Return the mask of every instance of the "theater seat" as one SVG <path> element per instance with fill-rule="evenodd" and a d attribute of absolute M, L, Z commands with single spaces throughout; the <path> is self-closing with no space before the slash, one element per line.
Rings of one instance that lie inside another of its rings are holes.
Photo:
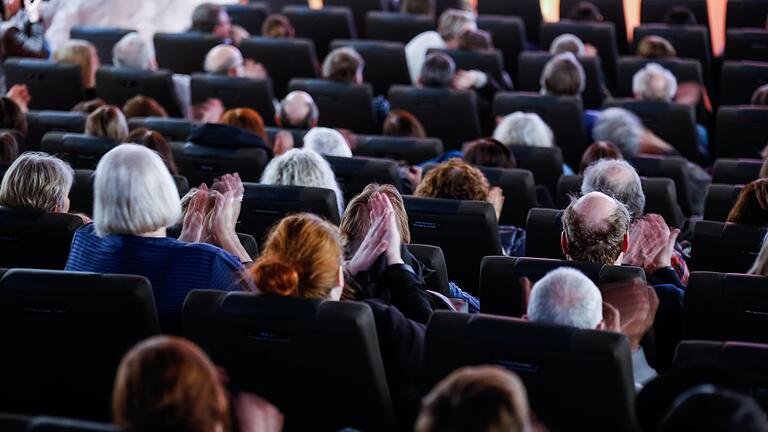
<path fill-rule="evenodd" d="M 310 94 L 316 103 L 320 113 L 319 120 L 319 125 L 324 127 L 349 129 L 357 133 L 372 134 L 381 131 L 381 126 L 373 102 L 373 88 L 369 83 L 360 85 L 341 83 L 320 79 L 292 79 L 289 83 L 289 92 L 301 90 Z"/>
<path fill-rule="evenodd" d="M 694 0 L 642 0 L 640 14 L 641 12 L 640 22 L 644 24 L 647 23 L 663 23 L 665 17 L 673 7 L 684 7 L 690 10 L 693 14 L 698 24 L 709 27 L 709 16 L 708 5 L 706 1 Z"/>
<path fill-rule="evenodd" d="M 692 241 L 690 267 L 692 271 L 708 271 L 742 273 L 747 272 L 752 265 L 760 250 L 762 242 L 766 232 L 766 228 L 759 228 L 743 225 L 702 220 L 695 223 Z"/>
<path fill-rule="evenodd" d="M 91 26 L 77 26 L 70 29 L 70 38 L 73 39 L 85 40 L 93 44 L 96 48 L 101 65 L 109 65 L 113 64 L 113 47 L 126 35 L 136 30 L 118 28 Z"/>
<path fill-rule="evenodd" d="M 145 128 L 156 131 L 163 135 L 168 141 L 185 141 L 189 135 L 193 124 L 189 121 L 185 119 L 157 117 L 138 117 L 129 119 L 128 120 L 129 129 L 141 128 Z"/>
<path fill-rule="evenodd" d="M 412 242 L 440 247 L 444 253 L 450 279 L 462 289 L 473 294 L 478 294 L 479 268 L 483 257 L 490 255 L 501 255 L 501 245 L 495 212 L 491 204 L 484 202 L 404 196 Z"/>
<path fill-rule="evenodd" d="M 434 19 L 428 15 L 405 14 L 394 12 L 372 11 L 367 13 L 366 18 L 366 38 L 371 40 L 394 41 L 403 43 L 407 43 L 416 36 L 423 32 L 435 29 Z"/>
<path fill-rule="evenodd" d="M 513 90 L 513 83 L 506 70 L 503 54 L 500 50 L 496 49 L 486 50 L 438 49 L 432 49 L 427 52 L 441 52 L 447 55 L 453 59 L 458 70 L 478 70 L 487 74 L 487 76 L 493 78 L 499 86 L 499 90 L 509 91 Z"/>
<path fill-rule="evenodd" d="M 492 15 L 481 15 L 477 17 L 477 27 L 490 33 L 495 48 L 501 51 L 504 58 L 504 63 L 506 70 L 512 78 L 514 83 L 517 85 L 518 69 L 518 56 L 525 50 L 527 42 L 526 35 L 525 24 L 521 18 L 514 16 Z"/>
<path fill-rule="evenodd" d="M 561 149 L 558 147 L 545 148 L 541 147 L 532 147 L 520 145 L 508 146 L 516 160 L 519 168 L 528 170 L 533 173 L 536 184 L 545 186 L 551 195 L 555 196 L 557 182 L 563 171 L 563 157 Z"/>
<path fill-rule="evenodd" d="M 762 276 L 694 271 L 690 276 L 684 299 L 683 320 L 683 335 L 686 340 L 744 341 L 764 343 L 768 342 L 768 287 L 768 279 Z"/>
<path fill-rule="evenodd" d="M 483 259 L 480 272 L 480 295 L 483 313 L 515 317 L 522 317 L 526 312 L 525 296 L 519 278 L 526 277 L 533 283 L 551 271 L 561 267 L 576 268 L 587 276 L 597 285 L 613 282 L 637 279 L 646 280 L 645 271 L 641 267 L 621 266 L 616 266 L 560 260 L 537 258 L 522 258 L 499 256 L 488 256 Z"/>
<path fill-rule="evenodd" d="M 760 61 L 764 62 L 768 61 L 768 31 L 764 30 L 761 25 L 761 28 L 753 29 L 734 29 L 726 31 L 726 38 L 724 56 L 724 60 L 745 60 Z"/>
<path fill-rule="evenodd" d="M 486 177 L 490 185 L 501 188 L 505 199 L 501 214 L 499 221 L 499 225 L 512 225 L 520 228 L 524 228 L 529 210 L 537 205 L 537 201 L 534 181 L 534 177 L 530 171 L 521 169 L 509 169 L 478 167 Z"/>
<path fill-rule="evenodd" d="M 526 226 L 526 257 L 558 259 L 564 259 L 560 241 L 563 229 L 562 222 L 562 210 L 539 208 L 534 208 L 529 211 Z"/>
<path fill-rule="evenodd" d="M 594 22 L 576 21 L 563 19 L 558 22 L 543 23 L 541 26 L 541 47 L 547 51 L 555 37 L 564 34 L 572 34 L 580 38 L 583 42 L 591 45 L 595 47 L 607 80 L 610 86 L 614 85 L 616 81 L 616 64 L 619 55 L 615 28 L 613 22 Z"/>
<path fill-rule="evenodd" d="M 269 230 L 285 216 L 295 213 L 307 212 L 315 214 L 338 226 L 340 222 L 339 209 L 334 191 L 328 189 L 294 186 L 277 186 L 252 183 L 245 183 L 245 192 L 238 226 L 238 230 L 254 237 L 262 248 Z"/>
<path fill-rule="evenodd" d="M 623 2 L 617 2 L 613 0 L 592 0 L 589 2 L 597 7 L 603 17 L 604 21 L 613 23 L 615 30 L 619 53 L 626 53 L 628 48 L 625 11 Z M 561 0 L 559 5 L 560 17 L 564 18 L 569 16 L 571 12 L 582 0 Z"/>
<path fill-rule="evenodd" d="M 400 191 L 403 190 L 402 184 L 397 163 L 391 160 L 359 157 L 354 157 L 350 158 L 342 157 L 324 156 L 334 172 L 337 181 L 344 195 L 345 203 L 349 202 L 352 198 L 364 190 L 369 183 L 390 184 Z"/>
<path fill-rule="evenodd" d="M 688 217 L 702 213 L 703 208 L 697 208 L 694 195 L 694 187 L 688 178 L 688 172 L 690 169 L 687 162 L 684 158 L 669 156 L 662 157 L 649 155 L 647 156 L 638 156 L 628 159 L 640 176 L 656 178 L 668 178 L 673 180 L 677 194 L 678 202 L 685 216 Z"/>
<path fill-rule="evenodd" d="M 606 92 L 604 88 L 606 84 L 602 76 L 602 67 L 599 57 L 585 56 L 579 56 L 578 60 L 582 67 L 585 73 L 585 87 L 581 96 L 585 109 L 601 109 L 604 100 L 606 96 Z M 526 51 L 521 53 L 517 61 L 519 70 L 518 74 L 519 78 L 516 83 L 519 90 L 529 92 L 537 92 L 541 89 L 540 81 L 541 75 L 547 63 L 552 57 L 547 51 Z"/>
<path fill-rule="evenodd" d="M 108 422 L 111 418 L 111 397 L 114 378 L 120 361 L 124 354 L 138 342 L 159 332 L 158 321 L 151 286 L 147 279 L 138 276 L 16 269 L 7 271 L 0 281 L 0 337 L 3 341 L 4 351 L 0 359 L 0 406 L 11 412 L 32 415 L 56 415 Z"/>
<path fill-rule="evenodd" d="M 721 158 L 725 157 L 736 158 L 749 158 L 760 159 L 762 151 L 768 141 L 768 107 L 756 106 L 743 106 L 721 106 L 717 113 L 716 136 L 717 150 L 717 156 Z"/>
<path fill-rule="evenodd" d="M 704 219 L 708 221 L 725 222 L 731 210 L 743 188 L 743 185 L 717 184 L 714 183 L 708 186 L 703 215 Z"/>
<path fill-rule="evenodd" d="M 410 165 L 419 164 L 431 159 L 436 158 L 443 154 L 443 144 L 438 138 L 421 138 L 401 137 L 377 135 L 356 135 L 356 144 L 353 151 L 355 155 L 362 156 L 391 159 L 397 161 L 404 161 Z"/>
<path fill-rule="evenodd" d="M 389 2 L 386 0 L 324 0 L 323 7 L 345 7 L 351 10 L 358 36 L 361 38 L 366 35 L 366 14 L 372 11 L 386 11 L 389 7 Z"/>
<path fill-rule="evenodd" d="M 761 168 L 764 162 L 759 159 L 717 159 L 713 165 L 712 183 L 720 183 L 736 185 L 740 185 L 746 184 L 758 179 Z"/>
<path fill-rule="evenodd" d="M 286 95 L 289 81 L 294 78 L 319 78 L 318 62 L 314 43 L 311 39 L 297 38 L 283 38 L 253 37 L 242 41 L 240 48 L 244 57 L 261 63 L 266 69 L 273 84 L 274 93 L 277 98 L 282 98 Z"/>
<path fill-rule="evenodd" d="M 0 206 L 0 267 L 15 268 L 63 269 L 69 256 L 70 247 L 75 231 L 84 224 L 80 217 L 65 213 L 50 213 L 29 209 L 16 209 Z"/>
<path fill-rule="evenodd" d="M 750 104 L 752 95 L 757 88 L 768 83 L 768 63 L 764 62 L 744 61 L 726 61 L 723 63 L 720 81 L 719 105 L 745 105 Z"/>
<path fill-rule="evenodd" d="M 170 117 L 184 117 L 179 100 L 176 94 L 171 70 L 159 70 L 155 71 L 117 67 L 100 67 L 96 74 L 97 88 L 97 95 L 108 103 L 121 107 L 130 99 L 137 95 L 147 96 L 155 99 L 167 112 Z"/>
<path fill-rule="evenodd" d="M 193 74 L 191 78 L 191 96 L 193 105 L 202 103 L 211 98 L 220 99 L 226 109 L 245 108 L 251 108 L 260 114 L 265 124 L 271 126 L 275 125 L 275 116 L 274 95 L 271 79 L 253 79 L 207 74 Z"/>
<path fill-rule="evenodd" d="M 331 50 L 343 47 L 350 47 L 356 50 L 365 61 L 364 74 L 364 80 L 373 86 L 375 96 L 386 95 L 390 86 L 396 84 L 407 85 L 411 83 L 405 56 L 403 43 L 392 41 L 364 40 L 334 40 L 331 44 Z"/>
<path fill-rule="evenodd" d="M 39 150 L 44 135 L 49 132 L 63 132 L 80 133 L 84 131 L 87 114 L 78 112 L 60 111 L 29 111 L 26 115 L 28 127 L 26 142 L 26 150 Z"/>
<path fill-rule="evenodd" d="M 189 142 L 180 144 L 176 142 L 171 144 L 175 161 L 180 173 L 186 177 L 191 185 L 198 185 L 202 183 L 210 183 L 216 178 L 222 175 L 237 172 L 244 182 L 258 182 L 265 167 L 269 160 L 269 156 L 266 150 L 262 148 L 245 148 L 237 149 L 203 146 Z"/>
<path fill-rule="evenodd" d="M 434 384 L 454 370 L 471 365 L 497 365 L 515 372 L 524 382 L 532 409 L 548 429 L 553 430 L 635 431 L 634 400 L 635 396 L 629 342 L 624 336 L 616 333 L 541 324 L 511 318 L 486 315 L 472 315 L 438 311 L 431 317 L 426 334 L 426 369 L 429 383 Z"/>
<path fill-rule="evenodd" d="M 432 271 L 426 278 L 426 289 L 437 292 L 447 297 L 450 297 L 449 280 L 446 263 L 442 250 L 438 247 L 429 245 L 417 244 L 407 244 L 407 249 L 416 259 Z"/>
<path fill-rule="evenodd" d="M 349 7 L 325 6 L 321 9 L 313 9 L 309 7 L 297 6 L 285 6 L 281 12 L 288 18 L 295 29 L 296 37 L 309 39 L 313 40 L 319 59 L 322 60 L 328 54 L 331 41 L 335 39 L 357 39 L 357 32 L 352 11 Z"/>
<path fill-rule="evenodd" d="M 27 86 L 31 98 L 28 106 L 30 110 L 55 110 L 68 111 L 86 97 L 79 66 L 72 64 L 61 63 L 45 60 L 25 58 L 9 58 L 3 64 L 5 72 L 6 86 L 10 89 L 13 85 L 22 84 Z"/>
<path fill-rule="evenodd" d="M 119 429 L 110 424 L 70 419 L 43 416 L 37 417 L 27 417 L 18 415 L 0 414 L 0 430 L 7 432 L 118 432 Z"/>
<path fill-rule="evenodd" d="M 543 21 L 541 8 L 538 0 L 517 0 L 513 1 L 503 0 L 479 0 L 477 4 L 477 13 L 480 15 L 495 15 L 516 16 L 524 19 L 527 40 L 536 45 L 539 40 L 539 30 L 540 26 Z"/>
<path fill-rule="evenodd" d="M 238 390 L 252 392 L 265 398 L 278 407 L 285 416 L 285 430 L 339 430 L 347 426 L 360 430 L 383 431 L 397 430 L 390 395 L 381 357 L 373 314 L 368 306 L 360 303 L 315 300 L 245 293 L 209 291 L 191 291 L 184 305 L 184 332 L 187 337 L 201 346 L 216 364 L 226 369 L 230 381 L 236 384 Z"/>
<path fill-rule="evenodd" d="M 44 152 L 54 155 L 66 161 L 75 169 L 94 169 L 98 163 L 99 159 L 110 150 L 121 143 L 108 138 L 91 136 L 83 134 L 66 133 L 56 132 L 50 132 L 43 137 L 41 148 Z"/>
<path fill-rule="evenodd" d="M 768 16 L 768 3 L 761 0 L 728 0 L 726 7 L 726 20 L 725 24 L 727 29 L 740 28 L 763 28 L 765 25 L 765 17 Z"/>
<path fill-rule="evenodd" d="M 699 61 L 691 59 L 670 58 L 662 59 L 649 59 L 632 56 L 621 56 L 617 62 L 617 82 L 614 96 L 619 97 L 633 97 L 632 82 L 634 75 L 648 63 L 656 63 L 668 70 L 676 77 L 678 83 L 689 82 L 704 84 L 704 76 L 702 70 L 702 66 Z"/>
<path fill-rule="evenodd" d="M 707 75 L 711 67 L 712 59 L 712 51 L 710 41 L 710 35 L 707 27 L 707 23 L 702 22 L 697 25 L 687 25 L 683 26 L 663 24 L 644 24 L 634 29 L 634 34 L 631 52 L 636 52 L 638 43 L 645 37 L 650 35 L 662 37 L 671 43 L 676 51 L 677 57 L 681 58 L 696 59 L 701 63 L 704 74 Z"/>
<path fill-rule="evenodd" d="M 160 68 L 167 69 L 179 74 L 190 74 L 196 72 L 202 72 L 204 69 L 204 60 L 208 52 L 217 45 L 223 43 L 223 40 L 214 35 L 195 32 L 187 32 L 185 33 L 156 33 L 154 36 L 154 43 L 158 65 Z"/>
<path fill-rule="evenodd" d="M 233 25 L 237 25 L 243 28 L 251 34 L 261 34 L 262 26 L 267 17 L 270 13 L 270 6 L 265 2 L 256 2 L 258 3 L 240 4 L 232 4 L 226 5 L 226 11 L 230 18 Z"/>

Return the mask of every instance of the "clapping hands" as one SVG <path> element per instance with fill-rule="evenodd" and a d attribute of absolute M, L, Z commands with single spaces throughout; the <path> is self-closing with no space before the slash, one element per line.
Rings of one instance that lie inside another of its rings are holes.
<path fill-rule="evenodd" d="M 353 276 L 361 271 L 368 271 L 381 254 L 385 254 L 388 265 L 403 263 L 400 250 L 401 244 L 401 236 L 397 227 L 395 214 L 390 201 L 383 193 L 375 192 L 369 201 L 369 209 L 370 226 L 360 246 L 353 256 L 347 263 L 346 268 Z"/>

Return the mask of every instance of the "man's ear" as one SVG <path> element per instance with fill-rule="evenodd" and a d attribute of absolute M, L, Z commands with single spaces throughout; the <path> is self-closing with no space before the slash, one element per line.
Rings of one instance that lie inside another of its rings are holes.
<path fill-rule="evenodd" d="M 622 247 L 622 252 L 626 253 L 628 251 L 630 243 L 630 240 L 629 233 L 625 233 L 623 238 Z"/>
<path fill-rule="evenodd" d="M 565 231 L 561 231 L 561 248 L 563 253 L 566 258 L 566 259 L 570 259 L 570 252 L 568 246 L 568 240 Z"/>

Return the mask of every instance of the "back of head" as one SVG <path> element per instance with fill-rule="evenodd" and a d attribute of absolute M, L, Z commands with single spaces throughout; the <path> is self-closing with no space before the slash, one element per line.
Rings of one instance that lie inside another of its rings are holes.
<path fill-rule="evenodd" d="M 314 151 L 322 155 L 328 156 L 345 157 L 352 157 L 352 152 L 344 137 L 341 133 L 334 129 L 322 127 L 315 127 L 307 132 L 304 136 L 303 141 L 305 149 Z"/>
<path fill-rule="evenodd" d="M 476 29 L 467 29 L 462 31 L 458 39 L 458 49 L 465 50 L 476 50 L 481 51 L 494 49 L 491 34 L 487 31 Z"/>
<path fill-rule="evenodd" d="M 346 253 L 349 257 L 356 252 L 367 233 L 370 227 L 369 202 L 375 193 L 380 193 L 387 197 L 391 203 L 397 220 L 397 226 L 401 236 L 402 242 L 406 244 L 410 243 L 410 233 L 408 223 L 408 218 L 403 199 L 398 190 L 393 186 L 388 184 L 380 185 L 376 183 L 370 183 L 364 190 L 349 201 L 343 215 L 340 226 L 340 231 L 345 244 Z"/>
<path fill-rule="evenodd" d="M 168 336 L 155 336 L 136 345 L 122 359 L 116 377 L 112 401 L 114 423 L 125 430 L 148 431 L 175 430 L 191 432 L 208 432 L 216 430 L 227 430 L 229 425 L 229 411 L 227 397 L 215 366 L 200 348 L 186 339 Z"/>
<path fill-rule="evenodd" d="M 71 110 L 73 112 L 78 112 L 87 114 L 91 114 L 99 108 L 108 105 L 103 99 L 99 98 L 95 98 L 90 100 L 82 101 L 76 104 Z"/>
<path fill-rule="evenodd" d="M 414 115 L 407 111 L 396 109 L 391 109 L 387 115 L 383 123 L 383 135 L 388 136 L 423 138 L 427 136 L 424 128 L 420 121 Z"/>
<path fill-rule="evenodd" d="M 546 94 L 558 96 L 579 96 L 584 90 L 586 80 L 583 68 L 576 58 L 574 54 L 570 52 L 565 52 L 556 55 L 548 61 L 543 70 L 540 80 L 542 91 Z"/>
<path fill-rule="evenodd" d="M 264 120 L 258 112 L 250 108 L 237 108 L 228 110 L 223 114 L 219 122 L 222 124 L 238 127 L 253 133 L 257 135 L 267 142 L 268 138 L 265 127 Z"/>
<path fill-rule="evenodd" d="M 598 161 L 586 168 L 583 175 L 583 180 L 580 193 L 585 194 L 596 191 L 613 197 L 625 204 L 629 210 L 633 221 L 644 215 L 645 197 L 640 177 L 635 169 L 627 162 L 623 160 L 614 160 L 604 159 Z"/>
<path fill-rule="evenodd" d="M 280 103 L 280 110 L 278 118 L 281 127 L 292 128 L 305 130 L 313 128 L 317 124 L 319 117 L 319 113 L 318 108 L 310 94 L 303 91 L 293 91 L 286 96 Z"/>
<path fill-rule="evenodd" d="M 641 100 L 654 101 L 671 102 L 677 92 L 677 81 L 674 75 L 668 70 L 656 63 L 649 63 L 642 69 L 633 75 L 633 92 L 636 98 Z"/>
<path fill-rule="evenodd" d="M 507 146 L 517 145 L 535 147 L 552 147 L 554 144 L 553 139 L 553 132 L 549 127 L 537 114 L 533 113 L 514 112 L 504 117 L 499 123 L 493 133 L 493 138 Z"/>
<path fill-rule="evenodd" d="M 206 56 L 204 62 L 204 70 L 209 73 L 213 74 L 226 75 L 231 71 L 240 67 L 244 64 L 244 59 L 239 49 L 233 46 L 221 44 L 216 46 L 209 51 Z"/>
<path fill-rule="evenodd" d="M 692 389 L 682 395 L 674 402 L 674 406 L 665 419 L 660 429 L 661 432 L 692 432 L 697 431 L 720 432 L 732 431 L 749 432 L 768 432 L 768 425 L 764 412 L 752 397 L 732 391 L 718 389 L 711 385 L 703 385 Z"/>
<path fill-rule="evenodd" d="M 482 167 L 497 168 L 516 168 L 516 161 L 510 150 L 503 144 L 495 139 L 487 138 L 482 138 L 470 143 L 464 151 L 464 160 L 471 165 Z"/>
<path fill-rule="evenodd" d="M 579 172 L 583 173 L 587 167 L 598 160 L 607 159 L 622 159 L 622 155 L 621 152 L 617 146 L 611 142 L 603 141 L 597 141 L 588 146 L 582 157 L 580 164 Z"/>
<path fill-rule="evenodd" d="M 674 25 L 697 25 L 697 20 L 692 10 L 684 6 L 674 6 L 669 9 L 663 18 L 663 22 L 667 24 Z"/>
<path fill-rule="evenodd" d="M 295 35 L 295 30 L 290 21 L 285 15 L 277 14 L 271 14 L 266 19 L 262 25 L 261 30 L 261 35 L 265 37 L 282 38 L 293 38 Z"/>
<path fill-rule="evenodd" d="M 98 163 L 95 173 L 94 192 L 94 221 L 97 234 L 101 236 L 116 234 L 138 235 L 153 232 L 173 225 L 179 220 L 181 213 L 179 194 L 172 176 L 159 155 L 143 146 L 134 144 L 123 144 L 117 146 L 105 154 Z"/>
<path fill-rule="evenodd" d="M 768 84 L 764 84 L 755 90 L 751 97 L 751 104 L 753 105 L 768 106 Z"/>
<path fill-rule="evenodd" d="M 178 170 L 175 163 L 171 147 L 168 143 L 163 135 L 156 131 L 145 129 L 147 128 L 138 128 L 131 131 L 126 140 L 127 143 L 140 144 L 156 152 L 161 157 L 172 175 L 178 175 Z"/>
<path fill-rule="evenodd" d="M 151 44 L 146 41 L 135 31 L 126 35 L 114 45 L 112 53 L 114 66 L 147 70 L 152 69 L 154 65 L 154 53 Z"/>
<path fill-rule="evenodd" d="M 257 289 L 262 293 L 316 299 L 328 299 L 333 289 L 339 286 L 339 274 L 342 263 L 342 244 L 338 228 L 316 216 L 311 214 L 298 214 L 284 218 L 272 229 L 267 238 L 264 250 L 249 272 Z"/>
<path fill-rule="evenodd" d="M 476 28 L 475 16 L 469 12 L 456 9 L 448 9 L 440 15 L 438 22 L 437 31 L 446 42 L 449 42 L 457 39 L 463 30 Z"/>
<path fill-rule="evenodd" d="M 123 142 L 128 134 L 128 128 L 126 118 L 120 109 L 112 105 L 106 105 L 97 109 L 87 117 L 85 127 L 85 133 L 92 136 L 109 138 L 118 142 Z"/>
<path fill-rule="evenodd" d="M 452 58 L 442 53 L 437 52 L 429 54 L 424 62 L 419 80 L 422 86 L 436 88 L 451 88 L 456 72 L 456 65 Z"/>
<path fill-rule="evenodd" d="M 486 201 L 489 191 L 489 185 L 485 177 L 480 170 L 459 159 L 452 159 L 440 164 L 428 171 L 414 192 L 414 196 L 433 198 Z"/>
<path fill-rule="evenodd" d="M 348 47 L 341 47 L 330 52 L 326 57 L 322 65 L 322 74 L 324 79 L 336 82 L 351 84 L 358 84 L 358 78 L 362 79 L 362 73 L 364 66 L 364 62 L 362 58 L 354 48 Z"/>
<path fill-rule="evenodd" d="M 40 152 L 26 152 L 19 156 L 11 165 L 5 174 L 0 185 L 0 205 L 15 208 L 35 209 L 47 212 L 60 211 L 68 211 L 67 201 L 74 177 L 74 171 L 67 163 L 56 157 Z"/>
<path fill-rule="evenodd" d="M 95 86 L 95 62 L 99 61 L 96 55 L 96 49 L 94 45 L 88 41 L 76 39 L 72 39 L 62 44 L 53 54 L 52 59 L 57 62 L 79 65 L 81 71 L 82 83 L 86 88 Z"/>
<path fill-rule="evenodd" d="M 16 102 L 7 97 L 0 97 L 0 129 L 9 129 L 18 131 L 21 135 L 22 138 L 26 138 L 28 130 L 28 122 L 25 114 Z"/>
<path fill-rule="evenodd" d="M 415 428 L 416 432 L 491 432 L 495 431 L 514 432 L 524 432 L 530 429 L 530 415 L 526 390 L 520 379 L 513 373 L 495 366 L 477 366 L 463 368 L 455 371 L 442 380 L 425 398 Z"/>
<path fill-rule="evenodd" d="M 602 22 L 604 19 L 598 8 L 593 3 L 589 2 L 578 2 L 570 11 L 568 17 L 570 19 L 578 21 L 597 22 Z"/>
<path fill-rule="evenodd" d="M 650 59 L 655 59 L 674 58 L 678 56 L 675 49 L 669 41 L 659 36 L 651 35 L 643 38 L 638 44 L 636 52 L 637 56 Z"/>
<path fill-rule="evenodd" d="M 167 111 L 153 98 L 142 95 L 137 95 L 127 101 L 123 106 L 122 113 L 128 119 L 138 117 L 168 117 Z"/>
<path fill-rule="evenodd" d="M 4 131 L 0 131 L 0 163 L 11 163 L 18 157 L 19 147 L 19 140 L 20 140 L 15 131 L 2 130 Z"/>
<path fill-rule="evenodd" d="M 727 221 L 730 222 L 759 227 L 768 226 L 768 179 L 765 178 L 756 180 L 744 186 L 736 202 L 730 212 Z"/>
<path fill-rule="evenodd" d="M 435 11 L 435 0 L 402 0 L 400 3 L 400 12 L 406 14 L 411 14 L 434 15 Z"/>
<path fill-rule="evenodd" d="M 193 10 L 191 30 L 194 31 L 204 33 L 213 33 L 215 28 L 220 25 L 220 16 L 223 10 L 223 6 L 210 3 L 202 3 Z"/>
<path fill-rule="evenodd" d="M 610 108 L 602 111 L 593 129 L 593 136 L 595 140 L 613 142 L 621 151 L 622 155 L 626 158 L 633 157 L 638 154 L 645 130 L 643 125 L 637 116 L 629 111 L 622 108 Z"/>
<path fill-rule="evenodd" d="M 260 181 L 262 184 L 313 187 L 329 189 L 336 193 L 337 199 L 341 199 L 342 196 L 334 174 L 329 164 L 321 155 L 314 151 L 303 148 L 299 149 L 293 149 L 271 160 L 265 168 Z"/>
<path fill-rule="evenodd" d="M 576 56 L 582 56 L 585 52 L 584 44 L 581 39 L 574 35 L 569 33 L 565 33 L 556 37 L 552 42 L 549 49 L 550 54 L 555 55 L 562 53 L 569 52 Z"/>
<path fill-rule="evenodd" d="M 623 203 L 611 197 L 599 192 L 592 192 L 577 199 L 573 199 L 562 215 L 563 229 L 567 243 L 569 259 L 576 261 L 615 265 L 623 253 L 625 236 L 629 230 L 631 220 L 629 211 Z"/>
<path fill-rule="evenodd" d="M 566 267 L 561 267 L 552 271 L 535 283 L 531 291 L 527 309 L 527 316 L 530 321 L 551 324 L 563 325 L 583 329 L 596 329 L 603 319 L 602 312 L 602 296 L 597 286 L 586 276 L 578 270 Z"/>

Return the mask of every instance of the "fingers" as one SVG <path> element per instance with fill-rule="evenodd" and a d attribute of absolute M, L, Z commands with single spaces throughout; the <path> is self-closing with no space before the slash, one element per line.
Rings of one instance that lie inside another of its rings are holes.
<path fill-rule="evenodd" d="M 670 230 L 670 232 L 668 240 L 668 245 L 673 248 L 674 248 L 675 243 L 677 238 L 680 233 L 680 229 L 675 228 Z"/>

